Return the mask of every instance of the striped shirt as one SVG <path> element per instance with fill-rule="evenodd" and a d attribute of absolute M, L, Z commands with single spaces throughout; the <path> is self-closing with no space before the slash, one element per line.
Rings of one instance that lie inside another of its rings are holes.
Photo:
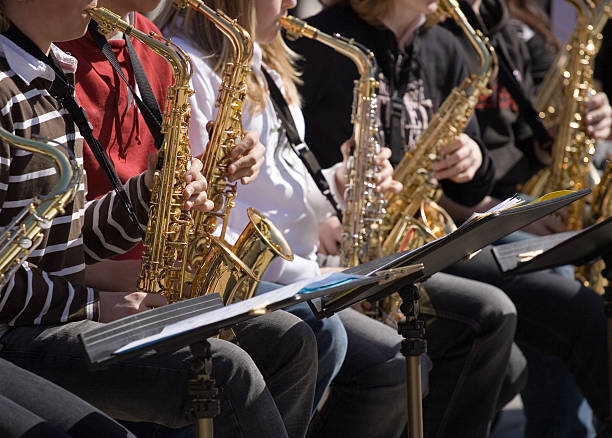
<path fill-rule="evenodd" d="M 0 336 L 11 326 L 26 325 L 45 325 L 85 319 L 97 320 L 99 316 L 98 292 L 85 286 L 85 266 L 125 252 L 140 241 L 139 233 L 131 223 L 123 207 L 113 192 L 93 201 L 86 201 L 86 178 L 84 174 L 76 195 L 63 214 L 54 218 L 50 229 L 44 231 L 43 241 L 0 293 Z M 49 66 L 29 54 L 8 39 L 0 35 L 0 123 L 3 128 L 19 136 L 30 138 L 35 134 L 66 144 L 74 153 L 79 165 L 83 165 L 83 140 L 70 115 L 48 91 L 55 74 Z M 58 182 L 58 175 L 52 162 L 42 156 L 25 151 L 0 140 L 0 227 L 5 227 L 16 214 L 29 205 L 36 195 L 51 193 Z M 144 183 L 143 174 L 126 181 L 125 188 L 134 206 L 141 226 L 146 226 L 150 193 Z M 74 80 L 77 60 L 52 46 L 53 53 L 70 80 Z"/>

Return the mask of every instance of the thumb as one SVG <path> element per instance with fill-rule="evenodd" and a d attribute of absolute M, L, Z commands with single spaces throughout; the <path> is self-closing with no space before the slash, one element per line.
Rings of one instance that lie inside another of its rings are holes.
<path fill-rule="evenodd" d="M 167 300 L 163 295 L 154 293 L 148 293 L 146 297 L 144 299 L 141 304 L 146 307 L 154 308 L 155 307 L 160 307 L 165 305 L 169 303 L 168 302 Z"/>

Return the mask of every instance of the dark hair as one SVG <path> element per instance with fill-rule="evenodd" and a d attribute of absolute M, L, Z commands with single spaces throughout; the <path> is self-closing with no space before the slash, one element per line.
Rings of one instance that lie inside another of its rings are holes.
<path fill-rule="evenodd" d="M 537 3 L 532 0 L 507 0 L 508 8 L 511 15 L 521 21 L 543 37 L 547 43 L 553 47 L 556 51 L 560 49 L 560 44 L 556 37 L 551 30 L 551 23 L 549 17 L 545 12 Z"/>

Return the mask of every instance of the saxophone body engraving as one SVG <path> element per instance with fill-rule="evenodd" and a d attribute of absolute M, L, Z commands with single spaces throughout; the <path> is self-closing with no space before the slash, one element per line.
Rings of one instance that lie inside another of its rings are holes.
<path fill-rule="evenodd" d="M 381 193 L 376 191 L 376 174 L 378 170 L 376 163 L 376 156 L 380 152 L 379 129 L 377 123 L 377 95 L 378 81 L 376 80 L 377 68 L 374 54 L 353 40 L 345 38 L 337 34 L 329 35 L 294 17 L 282 17 L 280 22 L 287 32 L 287 37 L 295 39 L 303 36 L 320 42 L 352 60 L 358 69 L 360 78 L 355 81 L 352 115 L 354 149 L 348 163 L 348 182 L 345 194 L 346 206 L 343 217 L 343 231 L 341 245 L 341 266 L 355 266 L 381 256 L 381 230 L 382 218 L 385 214 L 385 200 Z"/>
<path fill-rule="evenodd" d="M 442 104 L 438 113 L 434 115 L 426 130 L 417 139 L 414 146 L 402 159 L 395 169 L 393 178 L 403 183 L 403 188 L 400 193 L 387 196 L 387 215 L 383 223 L 385 239 L 383 245 L 383 254 L 390 254 L 406 249 L 414 249 L 433 239 L 438 238 L 454 230 L 455 226 L 449 215 L 436 202 L 439 197 L 439 190 L 431 175 L 433 162 L 439 158 L 439 146 L 453 140 L 464 130 L 472 115 L 480 96 L 491 92 L 486 86 L 497 73 L 497 59 L 493 48 L 482 35 L 471 27 L 455 0 L 442 0 L 439 5 L 437 14 L 452 17 L 464 32 L 480 57 L 480 71 L 464 79 L 462 83 L 452 91 Z"/>
<path fill-rule="evenodd" d="M 164 134 L 164 141 L 158 157 L 158 169 L 155 173 L 151 196 L 149 216 L 144 243 L 144 250 L 141 271 L 137 286 L 140 291 L 151 293 L 162 293 L 170 303 L 184 298 L 183 291 L 189 238 L 192 232 L 193 219 L 191 213 L 182 209 L 183 204 L 182 193 L 185 186 L 185 175 L 191 163 L 191 155 L 188 138 L 190 107 L 188 101 L 193 92 L 188 86 L 191 75 L 191 64 L 186 54 L 168 40 L 154 33 L 146 34 L 134 28 L 115 14 L 103 8 L 93 8 L 88 12 L 98 24 L 101 33 L 108 34 L 114 31 L 120 31 L 137 39 L 166 60 L 172 68 L 174 83 L 169 87 L 163 115 L 162 133 Z"/>
<path fill-rule="evenodd" d="M 35 248 L 40 244 L 43 238 L 43 231 L 51 226 L 52 219 L 59 214 L 63 214 L 66 205 L 70 203 L 75 196 L 78 184 L 81 178 L 81 172 L 70 150 L 66 149 L 68 155 L 61 152 L 60 148 L 52 146 L 45 142 L 22 138 L 0 128 L 0 138 L 18 148 L 37 154 L 41 154 L 53 161 L 59 175 L 59 180 L 51 194 L 36 197 L 31 204 L 21 210 L 3 230 L 0 240 L 0 289 L 2 289 Z"/>
<path fill-rule="evenodd" d="M 249 222 L 233 246 L 224 240 L 229 221 L 230 210 L 234 207 L 237 183 L 229 183 L 225 175 L 230 162 L 231 149 L 242 140 L 242 112 L 247 93 L 247 83 L 253 51 L 253 42 L 248 32 L 220 11 L 214 11 L 199 0 L 173 0 L 176 8 L 190 7 L 210 20 L 223 35 L 228 38 L 234 51 L 233 61 L 226 63 L 222 76 L 222 82 L 216 104 L 219 110 L 208 146 L 202 158 L 204 175 L 208 183 L 207 195 L 214 203 L 213 211 L 206 213 L 196 212 L 194 216 L 195 228 L 190 244 L 188 260 L 196 272 L 192 279 L 192 297 L 215 292 L 220 292 L 226 304 L 250 298 L 254 293 L 259 280 L 273 259 L 280 257 L 286 260 L 293 260 L 293 254 L 283 235 L 264 215 L 252 208 L 247 209 Z M 220 224 L 219 237 L 212 235 Z"/>

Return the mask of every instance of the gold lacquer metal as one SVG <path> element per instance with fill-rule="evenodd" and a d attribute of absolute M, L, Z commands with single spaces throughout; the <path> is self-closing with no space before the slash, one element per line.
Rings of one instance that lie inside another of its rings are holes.
<path fill-rule="evenodd" d="M 196 272 L 192 284 L 192 297 L 215 292 L 220 292 L 226 304 L 250 298 L 254 293 L 259 280 L 273 259 L 277 257 L 292 261 L 293 254 L 283 235 L 263 214 L 250 207 L 247 212 L 250 221 L 234 245 L 227 244 L 225 237 L 231 208 L 235 206 L 236 184 L 229 183 L 225 175 L 230 162 L 231 151 L 242 139 L 242 111 L 247 92 L 247 82 L 253 50 L 253 42 L 248 32 L 220 11 L 214 11 L 199 0 L 173 0 L 176 8 L 190 7 L 210 20 L 229 39 L 234 51 L 233 60 L 225 65 L 217 103 L 218 113 L 208 146 L 202 158 L 204 167 L 202 172 L 208 183 L 208 196 L 215 204 L 213 211 L 206 213 L 197 212 L 194 217 L 195 227 L 189 250 L 189 263 Z M 219 237 L 212 235 L 220 224 Z"/>
<path fill-rule="evenodd" d="M 59 180 L 51 193 L 35 197 L 31 203 L 17 214 L 3 230 L 0 240 L 0 290 L 5 285 L 38 245 L 42 242 L 44 230 L 50 229 L 52 219 L 59 214 L 63 214 L 67 205 L 73 200 L 82 174 L 71 151 L 66 147 L 62 153 L 62 145 L 54 146 L 47 142 L 24 138 L 15 135 L 0 127 L 0 139 L 16 147 L 45 157 L 53 161 L 59 176 Z"/>
<path fill-rule="evenodd" d="M 438 113 L 434 115 L 426 130 L 418 137 L 413 148 L 405 155 L 395 169 L 393 178 L 403 183 L 403 188 L 400 193 L 387 196 L 387 215 L 383 222 L 384 239 L 383 254 L 390 254 L 403 250 L 416 248 L 431 240 L 452 232 L 456 227 L 448 213 L 437 204 L 440 192 L 432 176 L 432 165 L 439 157 L 439 147 L 452 141 L 464 130 L 472 115 L 481 95 L 490 93 L 487 85 L 497 74 L 497 58 L 493 48 L 479 31 L 474 30 L 468 22 L 455 0 L 441 0 L 438 9 L 439 18 L 452 17 L 465 33 L 480 58 L 480 69 L 478 73 L 470 75 L 458 87 L 454 88 L 442 104 Z"/>
<path fill-rule="evenodd" d="M 185 185 L 185 175 L 191 164 L 191 153 L 188 138 L 190 108 L 188 100 L 193 93 L 189 86 L 191 74 L 191 62 L 183 51 L 168 40 L 152 32 L 148 34 L 134 28 L 115 14 L 103 8 L 95 8 L 88 11 L 92 18 L 97 22 L 101 33 L 106 34 L 119 31 L 137 39 L 166 60 L 172 68 L 174 82 L 168 89 L 168 93 L 163 114 L 162 132 L 164 136 L 164 141 L 158 156 L 158 169 L 155 173 L 151 196 L 149 216 L 144 243 L 141 273 L 138 282 L 138 290 L 150 293 L 162 293 L 170 303 L 184 298 L 185 273 L 187 265 L 187 251 L 190 237 L 192 233 L 193 220 L 191 212 L 183 210 L 183 192 Z"/>

